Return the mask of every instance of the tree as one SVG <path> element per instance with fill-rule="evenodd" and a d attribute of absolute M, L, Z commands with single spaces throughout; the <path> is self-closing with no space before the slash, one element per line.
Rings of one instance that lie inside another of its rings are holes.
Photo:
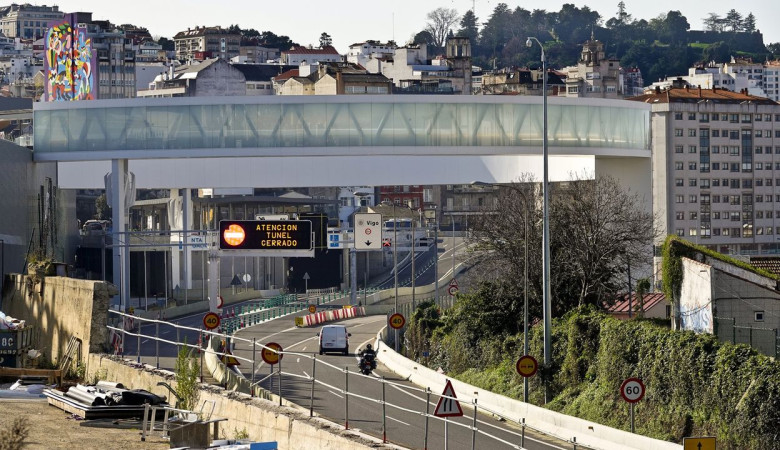
<path fill-rule="evenodd" d="M 725 24 L 730 28 L 732 32 L 737 32 L 743 30 L 743 22 L 742 15 L 734 9 L 731 9 L 727 14 L 725 18 Z"/>
<path fill-rule="evenodd" d="M 767 49 L 768 49 L 770 53 L 776 57 L 780 56 L 780 42 L 775 42 L 777 43 L 771 43 L 767 45 Z"/>
<path fill-rule="evenodd" d="M 550 212 L 551 258 L 551 283 L 554 314 L 560 315 L 579 305 L 596 304 L 613 299 L 618 292 L 625 291 L 625 258 L 629 258 L 635 267 L 641 261 L 649 263 L 648 253 L 654 237 L 654 221 L 652 213 L 647 210 L 643 200 L 610 177 L 600 177 L 595 180 L 575 176 L 573 180 L 565 185 L 555 185 L 552 190 Z M 469 236 L 475 255 L 483 264 L 484 274 L 480 272 L 481 279 L 492 280 L 511 279 L 519 286 L 524 281 L 526 248 L 528 252 L 529 304 L 538 304 L 541 298 L 542 223 L 541 192 L 530 176 L 524 175 L 517 183 L 497 189 L 498 202 L 492 210 L 484 210 Z M 528 220 L 527 237 L 525 224 L 526 216 Z"/>
<path fill-rule="evenodd" d="M 458 14 L 455 9 L 442 8 L 440 7 L 428 13 L 427 16 L 428 21 L 426 24 L 425 31 L 429 32 L 433 39 L 433 45 L 442 49 L 446 43 L 446 39 L 450 32 L 453 25 L 457 23 Z"/>
<path fill-rule="evenodd" d="M 331 36 L 327 33 L 323 32 L 320 37 L 319 40 L 319 44 L 320 48 L 322 48 L 333 45 L 332 44 L 332 40 Z"/>
<path fill-rule="evenodd" d="M 415 45 L 425 44 L 428 45 L 433 45 L 434 40 L 432 35 L 427 31 L 421 31 L 414 36 L 411 43 Z"/>
<path fill-rule="evenodd" d="M 512 18 L 512 14 L 506 3 L 499 3 L 494 9 L 487 22 L 485 23 L 481 33 L 481 45 L 488 50 L 488 55 L 492 56 L 501 51 L 501 49 L 511 38 L 510 26 Z"/>
<path fill-rule="evenodd" d="M 687 32 L 690 28 L 688 21 L 679 11 L 669 11 L 668 13 L 659 15 L 657 18 L 651 20 L 650 25 L 656 32 L 659 38 L 668 43 L 679 43 L 685 41 Z"/>
<path fill-rule="evenodd" d="M 157 42 L 158 44 L 162 46 L 162 50 L 168 51 L 172 51 L 175 50 L 175 42 L 172 40 L 165 37 L 160 37 Z"/>
<path fill-rule="evenodd" d="M 178 400 L 175 408 L 186 410 L 193 410 L 196 408 L 200 398 L 199 377 L 199 363 L 197 359 L 191 356 L 191 349 L 185 346 L 179 350 L 175 364 L 176 384 L 175 392 Z"/>
<path fill-rule="evenodd" d="M 751 11 L 745 18 L 743 22 L 743 30 L 746 32 L 750 33 L 754 33 L 756 30 L 756 20 L 755 16 L 754 16 Z"/>
<path fill-rule="evenodd" d="M 709 13 L 707 17 L 703 19 L 703 23 L 706 31 L 710 31 L 717 32 L 723 31 L 723 20 L 718 14 L 714 13 Z"/>
<path fill-rule="evenodd" d="M 99 220 L 107 220 L 111 218 L 111 212 L 107 202 L 107 198 L 105 192 L 95 199 L 95 207 L 96 211 L 94 219 Z"/>
<path fill-rule="evenodd" d="M 468 10 L 462 17 L 460 21 L 460 28 L 457 32 L 458 36 L 467 37 L 471 40 L 472 48 L 476 47 L 479 34 L 478 25 L 478 20 L 473 11 L 474 10 Z"/>

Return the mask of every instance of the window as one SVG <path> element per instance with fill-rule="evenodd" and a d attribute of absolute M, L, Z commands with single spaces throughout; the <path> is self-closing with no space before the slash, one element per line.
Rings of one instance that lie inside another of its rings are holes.
<path fill-rule="evenodd" d="M 769 122 L 773 121 L 772 120 L 772 115 L 770 114 L 764 114 L 764 121 Z"/>
<path fill-rule="evenodd" d="M 742 123 L 751 123 L 752 119 L 752 115 L 750 114 L 742 114 Z"/>
<path fill-rule="evenodd" d="M 741 200 L 739 195 L 733 195 L 729 196 L 730 201 L 728 202 L 732 205 L 740 205 Z"/>
<path fill-rule="evenodd" d="M 725 236 L 729 236 L 730 234 L 730 230 L 727 228 L 723 228 L 722 231 L 722 235 Z"/>
<path fill-rule="evenodd" d="M 697 147 L 694 145 L 690 145 L 689 148 L 689 153 L 697 153 Z"/>
<path fill-rule="evenodd" d="M 718 228 L 716 228 L 712 230 L 713 237 L 714 236 L 720 236 L 721 232 L 720 234 L 721 230 Z"/>
<path fill-rule="evenodd" d="M 763 147 L 761 146 L 756 146 L 755 149 L 755 154 L 762 154 L 763 152 Z"/>
<path fill-rule="evenodd" d="M 730 148 L 729 146 L 729 151 L 730 155 L 739 155 L 739 147 L 737 146 L 731 146 Z"/>
<path fill-rule="evenodd" d="M 764 311 L 754 311 L 754 321 L 757 322 L 763 322 L 764 320 Z"/>
<path fill-rule="evenodd" d="M 766 227 L 765 230 L 765 234 L 770 235 L 772 235 L 773 229 L 772 227 Z"/>
<path fill-rule="evenodd" d="M 697 220 L 698 218 L 698 213 L 694 211 L 695 212 L 690 212 L 689 215 L 690 220 Z"/>
<path fill-rule="evenodd" d="M 677 137 L 682 137 L 683 135 L 683 130 L 681 129 L 675 129 L 674 132 L 674 136 Z"/>
<path fill-rule="evenodd" d="M 743 179 L 742 182 L 742 188 L 745 189 L 751 189 L 753 186 L 753 180 L 751 179 Z"/>
<path fill-rule="evenodd" d="M 675 148 L 675 153 L 683 153 L 683 145 L 676 145 Z"/>
<path fill-rule="evenodd" d="M 689 198 L 689 202 L 692 203 L 697 203 L 698 201 L 698 196 L 696 195 L 690 195 Z"/>
<path fill-rule="evenodd" d="M 700 172 L 703 173 L 709 173 L 710 171 L 710 164 L 706 162 L 702 162 L 701 164 L 700 162 Z"/>
<path fill-rule="evenodd" d="M 695 228 L 690 228 L 689 231 L 689 236 L 697 236 L 697 229 Z"/>
<path fill-rule="evenodd" d="M 762 115 L 760 114 L 756 114 L 754 118 L 754 121 L 757 122 L 761 122 L 762 120 Z"/>
<path fill-rule="evenodd" d="M 675 198 L 676 203 L 684 203 L 684 195 L 676 195 Z"/>
<path fill-rule="evenodd" d="M 696 137 L 697 133 L 696 135 L 697 130 L 695 129 L 688 129 L 688 137 Z"/>
<path fill-rule="evenodd" d="M 677 235 L 681 237 L 684 237 L 684 229 L 680 228 L 679 228 L 675 230 Z"/>
<path fill-rule="evenodd" d="M 689 179 L 689 185 L 690 187 L 694 187 L 697 186 L 697 179 L 693 178 Z"/>
<path fill-rule="evenodd" d="M 700 113 L 699 117 L 699 121 L 703 123 L 709 122 L 709 114 L 707 113 Z"/>
<path fill-rule="evenodd" d="M 578 86 L 572 86 L 568 87 L 568 93 L 572 94 L 574 93 L 578 93 L 579 91 Z"/>
<path fill-rule="evenodd" d="M 731 228 L 731 235 L 734 237 L 740 237 L 741 233 L 741 232 L 740 228 Z"/>
<path fill-rule="evenodd" d="M 730 188 L 735 189 L 739 189 L 740 185 L 739 183 L 739 179 L 731 179 L 730 182 Z"/>
<path fill-rule="evenodd" d="M 716 179 L 712 179 L 712 187 L 719 187 L 720 185 L 720 179 L 714 178 Z"/>
<path fill-rule="evenodd" d="M 688 169 L 691 170 L 696 170 L 697 168 L 697 163 L 695 162 L 689 162 L 688 165 Z"/>
<path fill-rule="evenodd" d="M 731 163 L 730 167 L 730 171 L 733 172 L 738 172 L 740 171 L 739 167 L 739 163 Z"/>
<path fill-rule="evenodd" d="M 775 149 L 775 154 L 780 154 L 780 146 L 776 146 Z M 780 137 L 780 136 L 776 136 L 776 137 Z"/>
<path fill-rule="evenodd" d="M 712 137 L 720 137 L 720 134 L 718 129 L 713 129 L 712 132 Z"/>
<path fill-rule="evenodd" d="M 712 202 L 715 203 L 720 203 L 720 199 L 721 199 L 720 195 L 713 195 L 712 198 Z"/>
<path fill-rule="evenodd" d="M 755 164 L 755 169 L 758 170 L 763 170 L 763 163 L 759 162 L 758 162 L 756 163 Z M 756 185 L 758 186 L 759 184 L 757 183 Z M 758 179 L 757 181 L 759 181 Z"/>
<path fill-rule="evenodd" d="M 712 163 L 712 170 L 719 170 L 720 168 L 720 163 Z"/>
<path fill-rule="evenodd" d="M 739 121 L 739 115 L 737 114 L 729 114 L 729 122 L 732 123 L 738 123 Z"/>
<path fill-rule="evenodd" d="M 720 219 L 720 212 L 714 212 L 713 215 L 713 219 Z"/>
<path fill-rule="evenodd" d="M 676 212 L 676 219 L 679 220 L 684 220 L 684 212 Z"/>
<path fill-rule="evenodd" d="M 772 186 L 773 184 L 773 179 L 769 178 L 765 179 L 765 185 L 768 186 Z"/>
<path fill-rule="evenodd" d="M 763 195 L 756 195 L 755 198 L 755 203 L 761 203 L 765 200 L 764 199 Z"/>
<path fill-rule="evenodd" d="M 755 130 L 754 133 L 755 137 L 763 137 L 763 130 Z"/>
<path fill-rule="evenodd" d="M 676 179 L 675 180 L 675 186 L 681 187 L 684 186 L 684 180 L 682 178 L 678 178 Z"/>
<path fill-rule="evenodd" d="M 709 189 L 710 187 L 710 179 L 701 179 L 700 182 L 700 188 L 705 189 Z"/>
<path fill-rule="evenodd" d="M 738 212 L 730 212 L 730 220 L 733 221 L 737 221 L 737 223 L 740 219 L 740 213 Z"/>
<path fill-rule="evenodd" d="M 677 120 L 682 120 L 683 118 L 683 113 L 681 112 L 675 112 L 674 115 L 674 119 Z"/>
<path fill-rule="evenodd" d="M 680 161 L 676 162 L 675 163 L 675 170 L 683 170 L 683 162 L 678 162 Z"/>
<path fill-rule="evenodd" d="M 728 121 L 728 114 L 727 114 L 724 113 L 720 115 L 720 120 L 726 122 L 724 121 Z"/>
<path fill-rule="evenodd" d="M 712 146 L 712 153 L 720 154 L 720 147 L 718 146 Z"/>
<path fill-rule="evenodd" d="M 696 113 L 690 112 L 688 114 L 688 120 L 696 120 Z"/>
<path fill-rule="evenodd" d="M 762 219 L 764 218 L 763 211 L 756 211 L 756 219 Z"/>

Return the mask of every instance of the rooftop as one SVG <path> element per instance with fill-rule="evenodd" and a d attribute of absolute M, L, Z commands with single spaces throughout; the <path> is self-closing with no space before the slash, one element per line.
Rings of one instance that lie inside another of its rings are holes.
<path fill-rule="evenodd" d="M 704 100 L 724 104 L 737 104 L 747 102 L 754 104 L 769 105 L 777 105 L 778 103 L 765 97 L 751 95 L 744 92 L 736 92 L 721 88 L 705 89 L 698 87 L 693 88 L 689 87 L 681 88 L 677 87 L 673 87 L 665 90 L 658 88 L 653 92 L 634 97 L 628 98 L 627 100 L 639 101 L 647 103 L 694 103 Z"/>

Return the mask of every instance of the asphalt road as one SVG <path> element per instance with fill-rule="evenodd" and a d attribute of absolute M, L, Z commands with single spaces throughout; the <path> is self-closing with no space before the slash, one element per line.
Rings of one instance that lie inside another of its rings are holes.
<path fill-rule="evenodd" d="M 415 386 L 385 368 L 379 355 L 379 368 L 369 377 L 358 373 L 356 352 L 375 339 L 377 333 L 385 324 L 385 316 L 370 316 L 341 321 L 350 331 L 350 354 L 346 356 L 332 354 L 318 355 L 317 328 L 296 328 L 291 318 L 283 318 L 238 331 L 235 336 L 265 344 L 273 342 L 281 345 L 286 354 L 281 361 L 281 391 L 284 398 L 304 407 L 310 407 L 312 392 L 311 374 L 315 373 L 317 381 L 314 386 L 313 407 L 315 414 L 325 417 L 346 426 L 348 408 L 349 427 L 382 438 L 382 384 L 378 381 L 381 376 L 393 383 L 385 385 L 386 413 L 385 427 L 388 441 L 408 448 L 423 448 L 426 421 L 422 414 L 426 409 L 426 395 L 421 387 Z M 517 448 L 521 438 L 519 426 L 498 420 L 486 414 L 478 414 L 478 429 L 491 435 L 476 434 L 476 448 L 505 449 Z M 447 436 L 448 449 L 471 449 L 473 409 L 463 407 L 464 417 L 449 419 Z M 280 386 L 278 376 L 268 377 L 272 367 L 262 362 L 258 349 L 254 377 L 262 387 L 276 393 Z M 527 429 L 525 449 L 571 449 L 571 445 L 540 436 Z M 428 448 L 445 448 L 445 423 L 438 419 L 430 419 L 428 425 Z M 252 359 L 252 345 L 236 340 L 234 354 Z M 438 392 L 431 394 L 428 411 L 433 412 L 439 399 Z M 239 368 L 247 378 L 252 378 L 252 367 L 243 363 Z M 349 400 L 343 393 L 348 382 Z"/>

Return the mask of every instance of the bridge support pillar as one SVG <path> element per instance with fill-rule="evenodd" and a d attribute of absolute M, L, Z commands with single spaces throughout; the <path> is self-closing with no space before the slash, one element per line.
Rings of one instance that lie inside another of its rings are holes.
<path fill-rule="evenodd" d="M 110 198 L 108 199 L 112 210 L 112 246 L 113 280 L 114 284 L 119 287 L 119 295 L 114 297 L 112 304 L 118 306 L 122 311 L 129 306 L 130 295 L 129 264 L 130 258 L 129 247 L 124 246 L 130 242 L 127 233 L 127 227 L 127 183 L 129 176 L 127 159 L 115 159 L 111 162 L 112 171 L 109 183 Z"/>

